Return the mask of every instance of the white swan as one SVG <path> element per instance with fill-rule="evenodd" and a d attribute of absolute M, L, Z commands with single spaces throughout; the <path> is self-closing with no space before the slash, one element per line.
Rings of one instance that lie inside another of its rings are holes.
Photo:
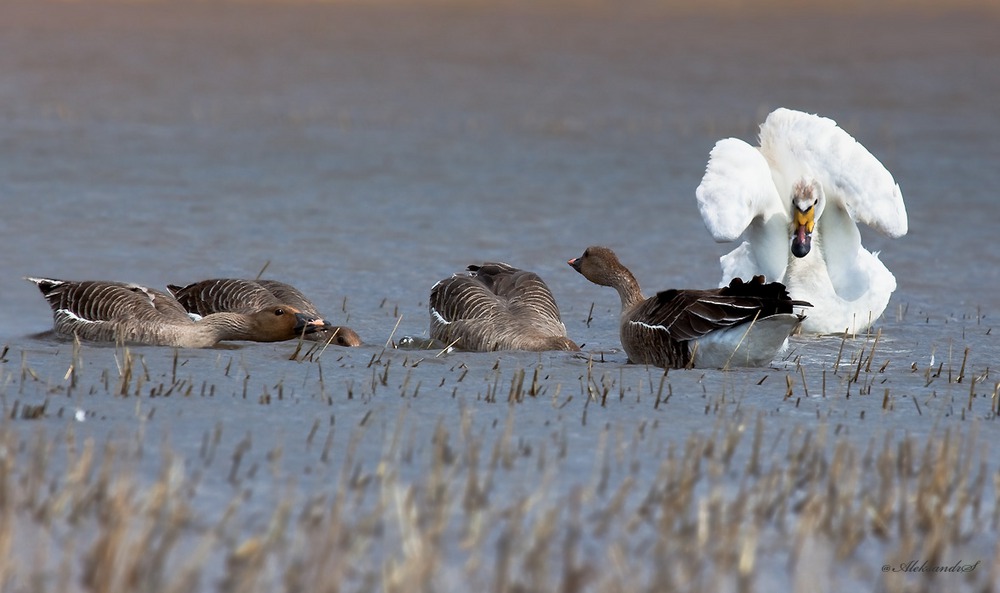
<path fill-rule="evenodd" d="M 809 333 L 863 332 L 882 314 L 896 285 L 894 276 L 876 256 L 861 245 L 858 221 L 894 238 L 905 235 L 909 226 L 901 191 L 888 170 L 858 142 L 830 119 L 780 107 L 769 115 L 760 127 L 760 148 L 731 137 L 718 141 L 711 152 L 706 172 L 696 192 L 699 209 L 708 230 L 719 243 L 733 241 L 745 234 L 746 242 L 720 258 L 723 272 L 721 286 L 735 277 L 748 278 L 758 274 L 786 285 L 792 298 L 810 302 L 813 306 L 801 329 Z"/>

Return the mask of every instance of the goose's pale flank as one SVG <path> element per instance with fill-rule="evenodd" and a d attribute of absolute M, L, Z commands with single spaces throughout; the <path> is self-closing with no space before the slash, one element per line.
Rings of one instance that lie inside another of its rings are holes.
<path fill-rule="evenodd" d="M 286 306 L 264 307 L 251 313 L 216 313 L 194 321 L 173 297 L 157 290 L 134 284 L 104 281 L 71 281 L 43 278 L 25 278 L 37 285 L 53 311 L 54 328 L 57 333 L 90 341 L 117 342 L 192 348 L 210 347 L 224 340 L 242 340 L 267 342 L 293 339 L 325 327 L 324 321 Z"/>
<path fill-rule="evenodd" d="M 431 338 L 464 350 L 473 351 L 521 350 L 541 351 L 554 350 L 578 351 L 579 347 L 568 338 L 552 293 L 537 274 L 515 268 L 507 264 L 488 262 L 481 265 L 469 265 L 467 273 L 454 275 L 435 284 L 431 290 L 429 305 Z"/>
<path fill-rule="evenodd" d="M 814 305 L 802 328 L 809 333 L 862 332 L 884 312 L 897 280 L 876 255 L 862 247 L 857 223 L 865 224 L 893 238 L 907 234 L 907 216 L 901 192 L 888 170 L 863 146 L 830 119 L 787 109 L 776 109 L 760 127 L 760 147 L 754 147 L 736 138 L 721 139 L 714 147 L 696 195 L 705 226 L 718 242 L 729 242 L 744 236 L 746 241 L 721 259 L 723 286 L 733 278 L 763 274 L 768 280 L 784 282 L 793 298 L 808 300 Z"/>
<path fill-rule="evenodd" d="M 784 285 L 776 282 L 765 283 L 761 276 L 747 282 L 735 278 L 727 287 L 705 290 L 665 290 L 648 299 L 643 296 L 638 282 L 610 248 L 592 245 L 579 257 L 567 262 L 592 283 L 615 288 L 621 297 L 620 339 L 630 362 L 667 368 L 700 367 L 705 368 L 750 367 L 766 365 L 784 348 L 788 337 L 799 325 L 803 317 L 793 313 L 793 307 L 809 306 L 807 302 L 790 300 Z"/>
<path fill-rule="evenodd" d="M 315 305 L 293 286 L 274 280 L 251 280 L 223 278 L 204 280 L 184 286 L 168 285 L 169 289 L 183 307 L 190 313 L 203 316 L 221 312 L 232 312 L 245 313 L 272 306 L 285 305 L 317 318 L 321 317 Z M 362 341 L 355 331 L 345 326 L 326 325 L 326 329 L 322 329 L 307 335 L 305 339 L 347 347 L 361 346 Z"/>

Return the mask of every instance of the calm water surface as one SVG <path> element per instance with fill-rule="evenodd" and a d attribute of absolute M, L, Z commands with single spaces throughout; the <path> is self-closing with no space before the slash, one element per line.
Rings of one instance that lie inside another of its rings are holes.
<path fill-rule="evenodd" d="M 440 421 L 456 430 L 464 413 L 484 435 L 499 435 L 510 417 L 518 439 L 541 444 L 560 434 L 570 453 L 555 479 L 557 495 L 590 478 L 599 439 L 648 426 L 638 480 L 651 483 L 665 447 L 712 431 L 719 396 L 726 413 L 767 414 L 767 435 L 787 448 L 796 430 L 825 431 L 866 441 L 977 430 L 985 447 L 1000 431 L 990 410 L 1000 352 L 1000 256 L 995 248 L 1000 215 L 994 188 L 1000 186 L 1000 40 L 997 19 L 978 15 L 784 16 L 634 14 L 577 10 L 218 4 L 62 4 L 10 2 L 0 27 L 0 344 L 9 346 L 0 368 L 5 418 L 14 406 L 51 401 L 45 419 L 7 422 L 23 442 L 75 434 L 157 447 L 166 440 L 189 465 L 199 454 L 206 434 L 219 430 L 225 456 L 252 434 L 247 464 L 266 466 L 267 451 L 285 446 L 282 470 L 247 475 L 246 529 L 259 528 L 291 481 L 305 497 L 335 482 L 351 430 L 366 424 L 357 458 L 376 461 L 396 432 L 424 443 Z M 787 357 L 766 370 L 670 373 L 670 403 L 653 409 L 660 372 L 625 365 L 616 337 L 616 293 L 588 284 L 564 263 L 592 243 L 612 245 L 648 290 L 714 285 L 719 277 L 718 257 L 733 247 L 712 242 L 698 215 L 694 193 L 715 140 L 730 135 L 752 141 L 765 114 L 781 105 L 833 117 L 886 164 L 903 190 L 911 227 L 907 237 L 891 241 L 863 228 L 863 239 L 896 275 L 899 287 L 880 323 L 874 366 L 887 365 L 869 397 L 844 397 L 852 388 L 833 372 L 836 363 L 871 347 L 872 337 L 796 339 Z M 133 348 L 146 367 L 148 389 L 183 378 L 189 397 L 114 398 L 120 353 L 111 347 L 82 346 L 78 388 L 67 391 L 73 345 L 39 334 L 51 327 L 50 311 L 26 275 L 135 281 L 158 287 L 210 277 L 254 277 L 266 265 L 268 275 L 294 284 L 313 298 L 330 321 L 351 325 L 368 342 L 364 348 L 324 352 L 320 364 L 288 361 L 295 345 L 243 345 L 235 349 L 179 352 L 154 348 Z M 427 334 L 426 296 L 432 283 L 474 262 L 494 259 L 537 270 L 554 290 L 570 334 L 597 362 L 565 354 L 456 354 L 442 357 L 382 348 L 391 337 Z M 890 544 L 868 542 L 848 562 L 853 570 L 830 572 L 841 583 L 874 583 Z M 542 395 L 517 406 L 486 402 L 498 384 L 502 403 L 518 370 L 541 368 Z M 194 505 L 207 516 L 221 513 L 234 491 L 222 470 L 204 478 Z M 761 553 L 758 587 L 789 587 L 784 552 Z M 969 382 L 926 381 L 927 368 L 958 369 L 964 356 L 967 375 L 981 377 L 969 411 Z M 322 465 L 302 438 L 320 423 L 319 440 L 333 434 L 333 463 Z M 994 562 L 997 538 L 986 538 L 954 553 Z M 611 385 L 608 406 L 586 405 L 586 385 Z M 499 489 L 517 493 L 536 477 L 524 467 Z M 162 460 L 154 455 L 137 464 L 139 475 L 155 476 Z M 896 402 L 891 414 L 882 410 L 886 389 Z M 68 419 L 77 408 L 89 414 L 85 423 Z"/>

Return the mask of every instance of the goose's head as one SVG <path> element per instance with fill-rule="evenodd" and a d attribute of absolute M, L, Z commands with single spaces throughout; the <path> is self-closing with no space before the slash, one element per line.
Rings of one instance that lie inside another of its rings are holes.
<path fill-rule="evenodd" d="M 804 257 L 810 252 L 812 234 L 825 206 L 825 198 L 821 185 L 816 181 L 799 180 L 793 187 L 792 194 L 792 226 L 791 251 L 793 255 L 800 258 Z"/>
<path fill-rule="evenodd" d="M 363 342 L 358 334 L 350 328 L 345 326 L 334 326 L 328 325 L 324 328 L 320 328 L 308 338 L 315 341 L 322 342 L 332 345 L 346 347 L 357 347 L 363 345 Z"/>
<path fill-rule="evenodd" d="M 567 263 L 587 279 L 596 284 L 603 286 L 615 286 L 615 274 L 623 267 L 615 253 L 609 248 L 601 246 L 589 246 L 581 256 L 570 260 Z"/>
<path fill-rule="evenodd" d="M 249 315 L 250 334 L 257 336 L 257 341 L 282 341 L 296 338 L 300 336 L 328 329 L 331 326 L 322 319 L 301 312 L 293 307 L 282 305 L 278 305 L 265 308 Z"/>

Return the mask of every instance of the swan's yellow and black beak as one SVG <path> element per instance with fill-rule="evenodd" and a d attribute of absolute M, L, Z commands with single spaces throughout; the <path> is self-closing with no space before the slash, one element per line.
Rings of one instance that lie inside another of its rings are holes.
<path fill-rule="evenodd" d="M 795 208 L 793 213 L 794 219 L 794 231 L 791 244 L 791 251 L 795 256 L 800 258 L 806 256 L 809 252 L 811 248 L 811 236 L 815 226 L 815 206 L 811 206 L 804 211 Z"/>

